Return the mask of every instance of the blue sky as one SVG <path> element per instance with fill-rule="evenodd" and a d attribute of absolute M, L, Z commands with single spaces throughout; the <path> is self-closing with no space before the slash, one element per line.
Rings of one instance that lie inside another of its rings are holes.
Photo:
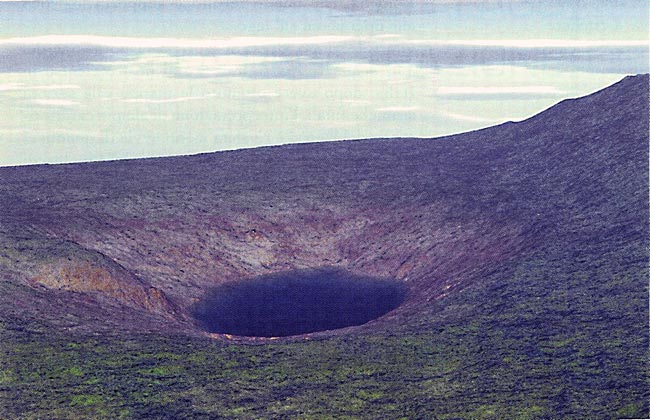
<path fill-rule="evenodd" d="M 510 120 L 521 120 L 567 97 L 581 96 L 611 84 L 626 75 L 648 71 L 648 3 L 643 1 L 431 1 L 355 2 L 346 0 L 203 2 L 19 2 L 0 1 L 0 165 L 65 162 L 184 154 L 286 143 L 337 139 L 408 136 L 431 137 L 475 129 Z"/>

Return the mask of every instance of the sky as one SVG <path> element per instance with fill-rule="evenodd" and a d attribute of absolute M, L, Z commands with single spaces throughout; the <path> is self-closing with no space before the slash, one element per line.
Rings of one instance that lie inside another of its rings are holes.
<path fill-rule="evenodd" d="M 396 137 L 436 137 L 527 118 L 565 98 L 581 96 L 610 85 L 627 75 L 648 72 L 648 2 L 643 0 L 548 0 L 518 1 L 479 0 L 399 1 L 304 0 L 214 1 L 0 1 L 0 166 L 101 160 L 176 155 L 289 143 L 342 139 Z"/>

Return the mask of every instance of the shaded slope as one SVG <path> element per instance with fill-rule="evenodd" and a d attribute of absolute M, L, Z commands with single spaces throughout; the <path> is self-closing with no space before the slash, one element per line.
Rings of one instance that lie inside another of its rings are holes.
<path fill-rule="evenodd" d="M 362 274 L 393 277 L 404 281 L 410 291 L 403 306 L 374 322 L 337 333 L 324 333 L 322 341 L 308 344 L 286 342 L 241 350 L 234 357 L 228 347 L 193 340 L 189 351 L 182 340 L 138 338 L 126 357 L 141 360 L 141 350 L 160 345 L 178 357 L 148 362 L 158 367 L 181 366 L 190 379 L 164 375 L 157 393 L 173 399 L 174 404 L 153 400 L 138 406 L 126 379 L 107 385 L 110 396 L 95 405 L 111 410 L 125 400 L 133 415 L 154 412 L 198 417 L 209 414 L 213 401 L 189 385 L 207 386 L 212 376 L 196 367 L 205 363 L 224 374 L 222 385 L 211 385 L 216 395 L 232 395 L 219 403 L 221 414 L 242 406 L 241 418 L 271 414 L 275 400 L 286 398 L 286 415 L 299 416 L 304 410 L 326 414 L 351 414 L 377 418 L 388 413 L 449 418 L 604 418 L 648 415 L 647 259 L 648 231 L 648 75 L 633 77 L 587 97 L 564 102 L 528 120 L 446 138 L 371 140 L 295 145 L 175 158 L 0 169 L 2 248 L 3 295 L 0 311 L 12 341 L 43 342 L 43 337 L 15 335 L 17 326 L 38 331 L 44 325 L 72 328 L 82 333 L 152 331 L 201 334 L 187 309 L 214 285 L 284 270 L 334 265 Z M 152 311 L 123 299 L 84 289 L 43 290 L 24 274 L 65 253 L 34 258 L 34 247 L 24 241 L 71 244 L 87 253 L 112 260 L 136 283 L 159 290 L 176 312 Z M 25 391 L 39 387 L 20 377 L 28 352 L 10 351 L 17 375 L 12 386 Z M 108 372 L 94 355 L 86 363 L 100 375 Z M 249 401 L 238 400 L 232 389 L 252 389 Z M 59 341 L 53 340 L 53 364 L 61 363 Z M 250 379 L 235 383 L 228 376 L 243 373 Z M 123 364 L 123 370 L 138 377 L 131 364 Z M 224 366 L 233 357 L 240 365 Z M 26 407 L 14 404 L 13 414 Z M 261 373 L 256 363 L 270 368 Z"/>

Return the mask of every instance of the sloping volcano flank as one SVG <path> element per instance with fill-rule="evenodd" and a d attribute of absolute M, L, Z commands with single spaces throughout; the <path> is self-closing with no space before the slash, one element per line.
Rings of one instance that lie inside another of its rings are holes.
<path fill-rule="evenodd" d="M 619 248 L 644 240 L 647 224 L 648 75 L 631 77 L 587 97 L 565 101 L 528 120 L 438 139 L 382 139 L 290 145 L 180 157 L 48 166 L 9 167 L 0 169 L 0 268 L 3 277 L 0 310 L 3 319 L 23 320 L 25 316 L 47 325 L 82 331 L 170 331 L 200 334 L 204 328 L 191 309 L 217 286 L 283 271 L 337 267 L 356 275 L 396 279 L 408 288 L 405 300 L 396 308 L 357 330 L 422 324 L 423 316 L 441 310 L 437 302 L 496 273 L 503 279 L 513 275 L 517 262 L 545 248 L 571 254 L 597 243 Z M 21 301 L 26 310 L 16 311 L 15 301 Z M 608 257 L 598 254 L 591 260 L 604 261 Z M 625 261 L 612 270 L 627 270 Z"/>

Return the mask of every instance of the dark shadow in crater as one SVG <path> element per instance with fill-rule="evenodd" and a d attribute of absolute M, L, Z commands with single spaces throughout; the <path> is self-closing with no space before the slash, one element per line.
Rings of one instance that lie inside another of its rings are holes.
<path fill-rule="evenodd" d="M 294 335 L 360 325 L 383 315 L 399 306 L 407 295 L 404 283 L 394 280 L 355 275 L 344 270 L 331 268 L 289 271 L 225 284 L 211 290 L 192 310 L 194 316 L 207 331 L 215 333 L 224 333 L 242 336 L 272 337 Z"/>

